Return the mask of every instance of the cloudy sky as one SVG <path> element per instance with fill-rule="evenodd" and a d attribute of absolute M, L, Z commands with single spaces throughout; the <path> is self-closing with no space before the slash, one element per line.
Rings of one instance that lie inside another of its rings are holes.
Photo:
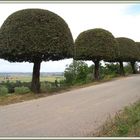
<path fill-rule="evenodd" d="M 140 41 L 140 4 L 132 4 L 134 3 L 129 4 L 125 3 L 115 4 L 111 4 L 103 3 L 105 4 L 89 3 L 83 3 L 85 4 L 79 3 L 60 3 L 55 3 L 18 3 L 8 4 L 0 3 L 0 26 L 2 25 L 4 21 L 8 16 L 14 12 L 22 9 L 31 8 L 37 8 L 46 9 L 58 14 L 60 16 L 66 21 L 70 28 L 74 39 L 75 40 L 79 33 L 85 30 L 93 28 L 103 28 L 110 31 L 116 37 L 127 37 L 132 39 L 135 41 Z M 0 59 L 0 72 L 32 72 L 33 63 L 10 63 L 7 61 Z M 41 65 L 41 72 L 61 72 L 65 70 L 66 65 L 71 63 L 71 59 L 67 60 L 43 62 Z M 87 62 L 90 66 L 93 63 L 89 61 Z"/>

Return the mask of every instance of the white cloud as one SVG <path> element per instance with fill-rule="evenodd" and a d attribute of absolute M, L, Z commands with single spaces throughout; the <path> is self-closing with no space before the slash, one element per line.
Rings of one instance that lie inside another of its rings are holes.
<path fill-rule="evenodd" d="M 70 28 L 73 35 L 74 39 L 78 36 L 79 33 L 85 30 L 92 28 L 103 28 L 108 30 L 113 33 L 114 37 L 119 37 L 121 36 L 128 37 L 135 40 L 136 41 L 140 41 L 140 35 L 139 37 L 140 29 L 139 27 L 140 23 L 140 16 L 139 14 L 135 15 L 132 13 L 126 14 L 127 9 L 133 4 L 94 4 L 96 3 L 90 4 L 75 4 L 77 3 L 71 4 L 48 4 L 50 3 L 42 4 L 31 4 L 27 3 L 29 4 L 0 4 L 0 11 L 1 15 L 0 20 L 0 25 L 2 25 L 3 21 L 11 14 L 16 11 L 23 9 L 30 8 L 40 8 L 49 10 L 56 13 L 62 17 L 68 24 Z M 14 63 L 16 64 L 10 63 L 6 63 L 2 61 L 0 61 L 0 71 L 8 71 L 6 70 L 13 71 L 17 70 L 26 71 L 32 71 L 32 64 L 26 63 Z M 45 63 L 44 61 L 41 66 L 41 71 L 64 71 L 65 67 L 65 65 L 70 63 L 73 60 L 62 60 L 64 61 L 50 62 L 52 61 Z M 89 66 L 93 62 L 88 62 Z"/>

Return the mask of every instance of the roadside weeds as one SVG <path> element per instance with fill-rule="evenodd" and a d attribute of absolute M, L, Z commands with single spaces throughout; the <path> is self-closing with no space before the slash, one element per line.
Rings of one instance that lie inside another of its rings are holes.
<path fill-rule="evenodd" d="M 11 104 L 25 101 L 29 100 L 36 99 L 40 98 L 54 95 L 59 94 L 61 94 L 65 92 L 74 90 L 78 89 L 92 86 L 105 83 L 105 82 L 109 82 L 124 78 L 130 77 L 131 75 L 123 77 L 118 76 L 120 77 L 111 78 L 100 80 L 95 82 L 95 81 L 90 83 L 79 85 L 70 86 L 70 87 L 59 90 L 53 91 L 55 92 L 41 93 L 39 94 L 29 93 L 21 95 L 13 94 L 9 94 L 2 96 L 0 96 L 0 106 L 7 105 Z"/>
<path fill-rule="evenodd" d="M 140 101 L 137 101 L 137 102 L 131 105 L 126 107 L 121 111 L 118 113 L 116 113 L 115 117 L 111 118 L 110 116 L 107 120 L 103 125 L 103 126 L 99 128 L 100 129 L 91 136 L 98 137 L 139 137 L 140 135 Z"/>

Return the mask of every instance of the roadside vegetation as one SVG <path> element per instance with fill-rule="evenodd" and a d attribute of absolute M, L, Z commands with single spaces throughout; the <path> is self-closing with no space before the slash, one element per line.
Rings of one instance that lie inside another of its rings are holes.
<path fill-rule="evenodd" d="M 0 86 L 0 105 L 4 105 L 42 97 L 44 97 L 60 93 L 75 88 L 83 87 L 100 83 L 111 80 L 117 77 L 123 77 L 127 75 L 134 74 L 138 73 L 138 68 L 137 64 L 140 60 L 140 42 L 136 42 L 130 38 L 122 37 L 115 37 L 111 32 L 101 28 L 90 29 L 85 31 L 81 32 L 75 40 L 75 43 L 69 27 L 65 20 L 58 15 L 50 11 L 42 9 L 25 9 L 16 12 L 12 14 L 5 20 L 0 29 L 0 59 L 8 60 L 10 62 L 26 62 L 33 63 L 33 68 L 32 77 L 25 77 L 21 80 L 9 81 L 10 80 L 1 81 Z M 140 102 L 134 105 L 126 108 L 123 112 L 118 114 L 104 125 L 102 130 L 94 135 L 99 136 L 140 136 Z M 68 59 L 73 57 L 73 62 L 67 66 L 64 72 L 64 76 L 61 78 L 56 78 L 55 80 L 43 79 L 40 75 L 40 69 L 42 61 L 50 61 L 48 60 L 57 61 L 63 59 Z M 94 65 L 88 66 L 87 64 L 85 61 L 92 61 Z M 104 61 L 104 65 L 100 62 Z"/>
<path fill-rule="evenodd" d="M 100 81 L 107 76 L 109 77 L 107 73 L 109 72 L 108 67 L 112 68 L 115 67 L 115 73 L 110 75 L 113 77 L 118 74 L 123 76 L 125 75 L 124 66 L 124 61 L 131 64 L 133 74 L 137 74 L 136 67 L 136 62 L 140 60 L 140 47 L 139 42 L 136 42 L 130 38 L 122 37 L 115 38 L 113 34 L 109 31 L 101 28 L 96 28 L 87 30 L 80 33 L 74 42 L 72 34 L 70 29 L 68 25 L 63 18 L 56 14 L 50 11 L 43 9 L 24 9 L 15 12 L 6 18 L 0 29 L 0 58 L 7 60 L 10 62 L 26 62 L 33 63 L 33 67 L 32 78 L 31 83 L 23 83 L 24 88 L 25 88 L 36 94 L 47 92 L 56 91 L 72 85 L 79 84 L 84 84 L 93 81 Z M 40 69 L 42 61 L 50 61 L 48 60 L 57 61 L 63 59 L 73 58 L 73 62 L 65 71 L 65 79 L 60 81 L 56 80 L 54 84 L 47 81 L 43 82 L 40 79 Z M 2 88 L 8 88 L 8 93 L 15 92 L 15 87 L 20 88 L 16 84 L 20 84 L 19 81 L 15 84 L 3 83 L 2 82 L 1 86 L 7 86 Z M 101 65 L 101 61 L 118 63 L 120 67 L 118 69 L 118 65 L 113 66 L 108 64 L 105 68 Z M 95 64 L 88 69 L 87 63 L 83 62 L 88 60 L 92 61 Z"/>
<path fill-rule="evenodd" d="M 31 80 L 29 83 L 28 81 L 24 82 L 22 80 L 20 81 L 13 81 L 13 82 L 8 80 L 6 81 L 2 81 L 0 85 L 0 105 L 8 104 L 33 99 L 44 97 L 56 94 L 62 93 L 65 91 L 71 90 L 72 89 L 84 87 L 98 84 L 104 82 L 109 81 L 115 78 L 120 77 L 119 70 L 119 64 L 117 63 L 106 63 L 103 67 L 100 63 L 100 78 L 97 82 L 94 78 L 93 72 L 94 68 L 94 65 L 89 66 L 83 61 L 76 61 L 74 60 L 71 64 L 67 66 L 64 72 L 64 78 L 63 76 L 56 79 L 57 78 L 51 78 L 51 82 L 50 79 L 43 81 L 40 82 L 41 87 L 40 85 L 41 94 L 34 94 L 31 90 Z M 132 73 L 132 69 L 130 63 L 126 63 L 125 67 L 124 65 L 124 70 L 126 74 L 127 75 L 133 74 Z"/>
<path fill-rule="evenodd" d="M 42 94 L 51 95 L 54 93 L 69 89 L 78 86 L 82 86 L 86 84 L 95 83 L 106 81 L 119 76 L 124 76 L 131 73 L 136 74 L 137 72 L 137 64 L 140 60 L 140 43 L 133 40 L 125 37 L 121 37 L 115 38 L 113 34 L 109 31 L 101 28 L 96 28 L 87 30 L 80 33 L 77 37 L 74 42 L 72 34 L 70 29 L 68 25 L 63 18 L 56 14 L 50 11 L 43 9 L 24 9 L 15 12 L 9 16 L 7 18 L 3 23 L 0 29 L 0 58 L 7 60 L 10 62 L 26 62 L 33 63 L 33 70 L 31 79 L 28 82 L 25 77 L 24 81 L 20 80 L 12 81 L 2 81 L 0 84 L 0 97 L 19 96 L 24 96 L 28 94 Z M 65 70 L 63 79 L 55 79 L 53 82 L 48 79 L 43 80 L 40 74 L 40 68 L 42 61 L 50 61 L 48 60 L 57 61 L 63 59 L 68 59 L 73 57 L 73 61 Z M 93 66 L 88 66 L 85 61 L 89 60 L 93 62 Z M 106 64 L 102 66 L 102 60 Z M 122 64 L 125 62 L 127 65 Z"/>
<path fill-rule="evenodd" d="M 140 135 L 140 101 L 138 101 L 138 102 L 132 105 L 127 107 L 121 112 L 116 114 L 114 118 L 109 118 L 107 122 L 106 120 L 106 123 L 102 126 L 100 130 L 94 134 L 93 135 L 93 136 L 104 137 L 139 137 Z"/>

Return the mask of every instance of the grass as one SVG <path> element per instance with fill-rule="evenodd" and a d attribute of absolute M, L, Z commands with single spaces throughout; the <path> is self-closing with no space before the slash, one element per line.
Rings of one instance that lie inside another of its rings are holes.
<path fill-rule="evenodd" d="M 19 95 L 15 94 L 11 94 L 3 96 L 0 96 L 0 106 L 5 105 L 11 104 L 19 102 L 27 101 L 28 100 L 37 99 L 38 98 L 47 96 L 47 94 L 39 94 L 27 93 L 29 94 Z"/>
<path fill-rule="evenodd" d="M 101 127 L 100 131 L 94 134 L 93 135 L 93 136 L 110 137 L 139 137 L 140 135 L 140 101 L 138 101 L 138 102 L 132 105 L 127 107 L 121 112 L 116 114 L 114 118 L 111 119 L 111 118 L 106 121 L 106 123 Z"/>

